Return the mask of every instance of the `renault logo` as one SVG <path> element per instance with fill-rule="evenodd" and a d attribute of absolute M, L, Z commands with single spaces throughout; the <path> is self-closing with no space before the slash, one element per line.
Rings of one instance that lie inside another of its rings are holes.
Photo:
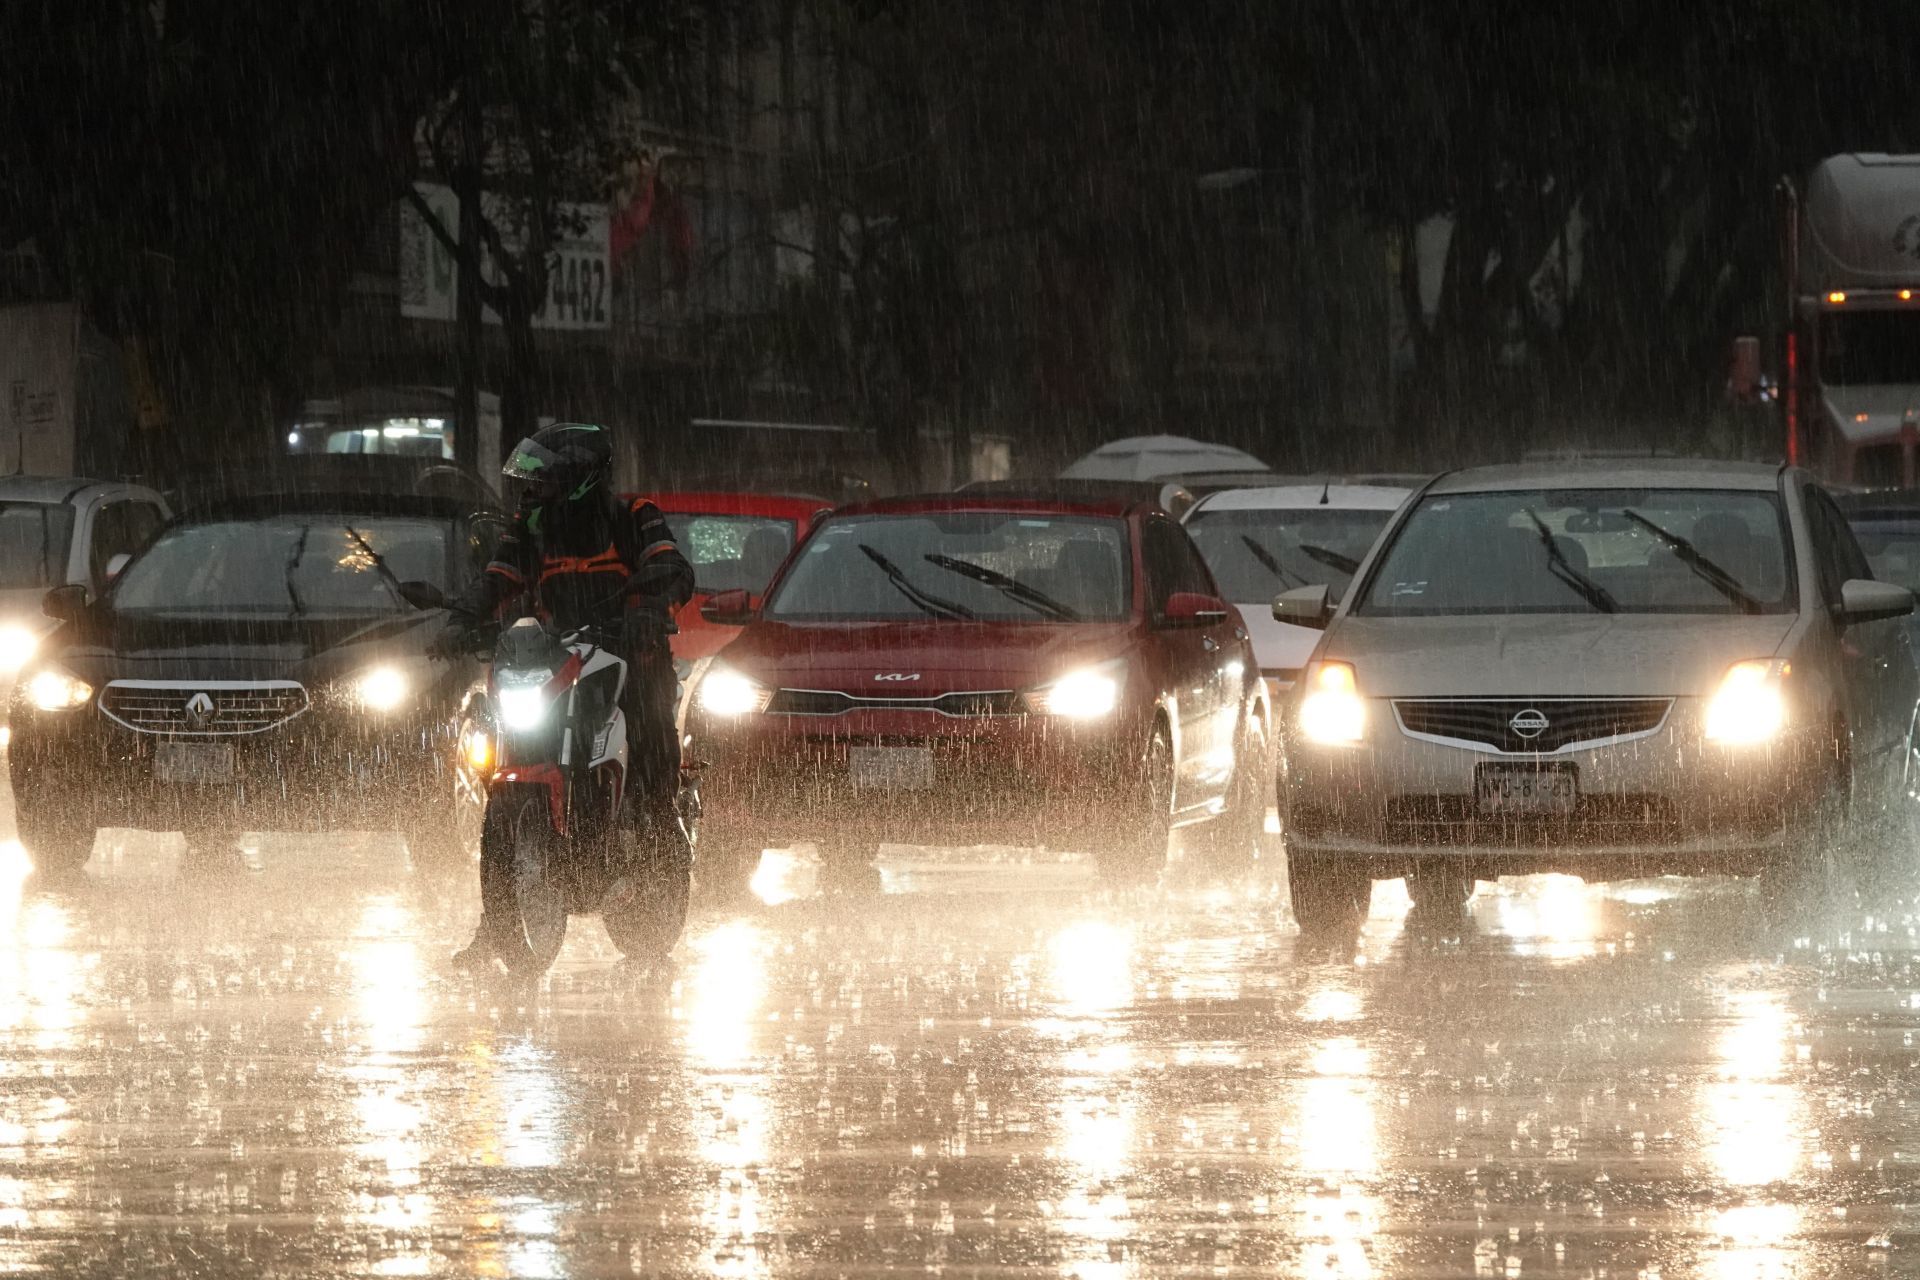
<path fill-rule="evenodd" d="M 1544 714 L 1537 709 L 1529 708 L 1515 714 L 1509 722 L 1509 728 L 1517 736 L 1526 740 L 1531 740 L 1540 736 L 1549 726 L 1550 722 Z"/>
<path fill-rule="evenodd" d="M 921 679 L 920 673 L 882 673 L 875 676 L 875 681 L 882 682 L 913 682 Z"/>
<path fill-rule="evenodd" d="M 188 728 L 196 730 L 205 728 L 214 718 L 216 707 L 213 699 L 205 692 L 197 692 L 185 703 L 185 711 Z"/>

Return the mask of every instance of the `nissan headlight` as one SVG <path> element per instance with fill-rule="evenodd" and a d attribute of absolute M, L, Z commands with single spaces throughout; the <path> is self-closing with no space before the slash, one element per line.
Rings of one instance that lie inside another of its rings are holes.
<path fill-rule="evenodd" d="M 1027 692 L 1026 699 L 1035 712 L 1068 719 L 1085 720 L 1100 719 L 1112 714 L 1118 706 L 1125 674 L 1125 664 L 1119 660 L 1073 671 L 1045 685 Z"/>
<path fill-rule="evenodd" d="M 715 664 L 709 670 L 698 687 L 698 701 L 702 710 L 721 718 L 734 718 L 763 711 L 772 699 L 770 690 L 733 669 Z"/>
<path fill-rule="evenodd" d="M 494 697 L 499 720 L 508 730 L 523 731 L 538 727 L 546 717 L 549 704 L 543 684 L 523 684 L 500 687 Z"/>
<path fill-rule="evenodd" d="M 92 686 L 59 670 L 48 668 L 36 673 L 27 684 L 27 697 L 31 704 L 39 710 L 49 712 L 75 709 L 86 704 L 94 694 Z"/>
<path fill-rule="evenodd" d="M 1788 719 L 1784 683 L 1791 670 L 1787 662 L 1771 659 L 1741 661 L 1730 667 L 1706 705 L 1704 735 L 1708 741 L 1727 746 L 1761 745 L 1778 737 Z"/>
<path fill-rule="evenodd" d="M 1314 665 L 1306 675 L 1307 690 L 1298 710 L 1298 728 L 1307 741 L 1328 745 L 1353 744 L 1365 737 L 1366 702 L 1358 693 L 1354 668 L 1345 662 L 1322 662 Z"/>
<path fill-rule="evenodd" d="M 0 675 L 18 672 L 33 658 L 39 647 L 41 635 L 34 629 L 18 622 L 0 626 Z"/>
<path fill-rule="evenodd" d="M 412 684 L 404 672 L 395 667 L 382 665 L 371 668 L 354 679 L 354 694 L 362 708 L 378 713 L 390 712 L 407 703 L 412 692 Z"/>

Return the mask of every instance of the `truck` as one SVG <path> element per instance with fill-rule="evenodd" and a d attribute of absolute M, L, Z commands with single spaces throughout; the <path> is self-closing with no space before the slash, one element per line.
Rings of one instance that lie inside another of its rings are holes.
<path fill-rule="evenodd" d="M 124 352 L 87 322 L 79 307 L 67 301 L 0 306 L 0 475 L 78 476 L 115 479 L 129 473 L 137 411 L 134 390 Z"/>
<path fill-rule="evenodd" d="M 1785 214 L 1782 240 L 1787 303 L 1779 389 L 1787 456 L 1833 482 L 1863 488 L 1916 488 L 1916 450 L 1920 448 L 1920 155 L 1855 153 L 1832 156 L 1813 168 L 1802 196 L 1789 181 L 1781 184 Z"/>

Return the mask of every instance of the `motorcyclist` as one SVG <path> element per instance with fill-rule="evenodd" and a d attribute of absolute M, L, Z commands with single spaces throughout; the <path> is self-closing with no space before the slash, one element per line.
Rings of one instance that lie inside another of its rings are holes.
<path fill-rule="evenodd" d="M 692 597 L 695 576 L 659 509 L 651 501 L 614 496 L 608 484 L 613 452 L 608 430 L 593 424 L 559 422 L 517 444 L 503 473 L 525 485 L 520 507 L 489 564 L 461 598 L 455 617 L 504 620 L 531 610 L 567 630 L 620 613 L 622 645 L 630 669 L 620 704 L 627 717 L 632 801 L 647 806 L 659 824 L 675 822 L 681 749 L 675 719 L 677 684 L 669 644 L 672 610 Z M 483 917 L 472 944 L 455 957 L 457 963 L 481 962 L 491 955 L 490 921 Z"/>

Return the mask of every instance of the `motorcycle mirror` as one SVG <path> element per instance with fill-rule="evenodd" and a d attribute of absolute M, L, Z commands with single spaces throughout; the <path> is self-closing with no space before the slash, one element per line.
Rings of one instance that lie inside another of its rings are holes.
<path fill-rule="evenodd" d="M 444 595 L 437 586 L 430 582 L 418 580 L 410 580 L 398 583 L 398 592 L 407 603 L 418 609 L 425 610 L 447 608 L 449 604 Z"/>

